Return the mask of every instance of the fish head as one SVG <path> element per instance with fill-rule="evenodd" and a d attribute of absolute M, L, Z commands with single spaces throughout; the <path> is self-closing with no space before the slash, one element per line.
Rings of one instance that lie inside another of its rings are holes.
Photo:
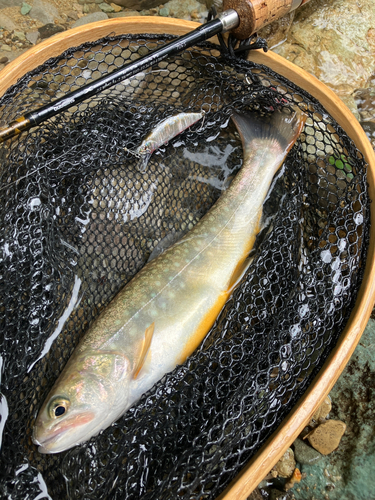
<path fill-rule="evenodd" d="M 130 362 L 125 356 L 120 353 L 108 352 L 82 354 L 72 357 L 48 395 L 37 417 L 33 431 L 33 442 L 39 446 L 38 451 L 42 453 L 58 453 L 86 441 L 110 425 L 121 416 L 127 408 L 128 390 L 128 383 L 131 377 Z"/>
<path fill-rule="evenodd" d="M 152 155 L 150 154 L 154 151 L 152 142 L 150 141 L 144 141 L 140 147 L 138 147 L 137 152 L 140 156 L 145 155 Z"/>

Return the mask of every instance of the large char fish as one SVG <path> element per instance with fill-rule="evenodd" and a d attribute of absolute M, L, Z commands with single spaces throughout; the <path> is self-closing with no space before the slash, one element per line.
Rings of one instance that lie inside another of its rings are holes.
<path fill-rule="evenodd" d="M 243 143 L 243 166 L 226 192 L 188 234 L 158 257 L 148 263 L 118 294 L 88 330 L 71 357 L 40 410 L 33 431 L 33 440 L 41 453 L 57 453 L 83 442 L 107 427 L 115 421 L 166 373 L 185 360 L 197 347 L 210 329 L 232 291 L 248 265 L 247 257 L 258 234 L 263 203 L 273 178 L 304 126 L 305 116 L 298 111 L 290 114 L 276 111 L 268 121 L 259 117 L 236 114 L 232 116 Z"/>

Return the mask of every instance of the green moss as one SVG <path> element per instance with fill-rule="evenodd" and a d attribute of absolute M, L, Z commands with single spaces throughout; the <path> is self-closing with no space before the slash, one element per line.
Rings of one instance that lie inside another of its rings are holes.
<path fill-rule="evenodd" d="M 352 167 L 350 164 L 350 158 L 348 158 L 344 155 L 342 153 L 339 159 L 338 157 L 333 155 L 329 156 L 328 161 L 331 165 L 334 165 L 337 169 L 342 170 L 343 170 L 346 175 L 347 179 L 351 180 L 354 177 L 352 173 Z"/>

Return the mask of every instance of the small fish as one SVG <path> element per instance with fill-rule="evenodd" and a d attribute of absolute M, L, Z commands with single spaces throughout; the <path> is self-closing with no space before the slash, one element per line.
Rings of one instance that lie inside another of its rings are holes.
<path fill-rule="evenodd" d="M 166 373 L 182 363 L 199 345 L 210 329 L 225 303 L 249 265 L 248 255 L 253 245 L 259 229 L 263 203 L 275 174 L 299 135 L 305 123 L 305 116 L 298 111 L 292 114 L 274 112 L 270 121 L 257 117 L 234 114 L 232 118 L 241 136 L 244 154 L 243 166 L 227 190 L 205 216 L 183 238 L 147 264 L 118 294 L 88 330 L 75 350 L 41 408 L 33 430 L 33 440 L 41 453 L 57 453 L 84 442 L 113 423 Z"/>
<path fill-rule="evenodd" d="M 141 157 L 141 171 L 144 171 L 153 152 L 161 146 L 169 141 L 201 119 L 206 112 L 202 111 L 200 112 L 183 112 L 168 118 L 160 122 L 147 136 L 136 150 L 134 155 Z"/>

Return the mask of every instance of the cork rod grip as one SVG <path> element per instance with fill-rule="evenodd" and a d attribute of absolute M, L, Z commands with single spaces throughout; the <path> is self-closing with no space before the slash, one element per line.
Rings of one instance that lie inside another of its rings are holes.
<path fill-rule="evenodd" d="M 224 0 L 223 5 L 223 10 L 233 9 L 237 12 L 240 19 L 240 23 L 238 27 L 232 31 L 236 38 L 241 39 L 245 39 L 266 25 L 282 17 L 292 10 L 309 1 L 310 0 Z"/>

